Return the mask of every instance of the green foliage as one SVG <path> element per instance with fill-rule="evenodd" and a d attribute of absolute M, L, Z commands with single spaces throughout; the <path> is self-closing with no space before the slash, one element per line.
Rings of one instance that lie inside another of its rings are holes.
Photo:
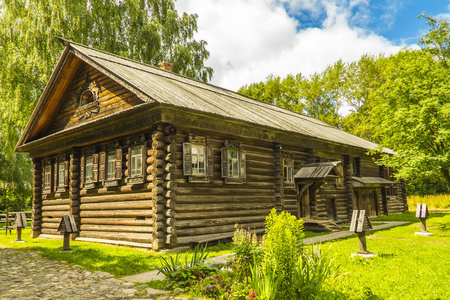
<path fill-rule="evenodd" d="M 262 269 L 265 274 L 276 270 L 277 278 L 282 277 L 282 284 L 280 290 L 280 297 L 289 298 L 292 294 L 292 285 L 295 269 L 295 263 L 301 254 L 302 240 L 304 236 L 303 231 L 303 221 L 298 219 L 289 213 L 285 212 L 278 214 L 275 209 L 272 209 L 270 214 L 266 219 L 266 236 L 263 242 L 263 250 Z"/>
<path fill-rule="evenodd" d="M 99 49 L 152 65 L 165 61 L 174 64 L 173 72 L 205 81 L 211 78 L 213 70 L 203 64 L 209 56 L 205 41 L 197 41 L 192 37 L 197 30 L 197 15 L 177 14 L 173 0 L 121 1 L 110 0 L 100 1 L 81 0 L 77 1 L 49 0 L 37 0 L 25 1 L 5 0 L 0 2 L 0 60 L 2 64 L 0 71 L 0 141 L 0 170 L 4 173 L 0 177 L 0 197 L 9 201 L 26 198 L 30 193 L 30 176 L 18 177 L 13 174 L 15 161 L 13 151 L 18 139 L 43 91 L 62 52 L 62 45 L 53 37 L 58 36 Z M 18 167 L 26 173 L 31 173 L 30 162 L 21 158 Z M 28 191 L 17 191 L 21 186 Z"/>
<path fill-rule="evenodd" d="M 262 249 L 261 245 L 264 238 L 259 239 L 255 233 L 252 234 L 250 230 L 245 230 L 236 226 L 236 230 L 233 237 L 234 253 L 235 251 L 234 259 L 231 265 L 234 270 L 237 277 L 239 281 L 243 281 L 249 276 L 251 275 L 251 267 L 256 263 L 261 261 L 262 255 Z"/>
<path fill-rule="evenodd" d="M 295 266 L 295 273 L 293 282 L 296 296 L 296 299 L 314 299 L 321 295 L 326 280 L 334 280 L 343 274 L 338 274 L 339 265 L 333 264 L 333 260 L 328 257 L 328 252 L 321 251 L 320 246 L 316 246 L 312 245 L 299 257 Z"/>
<path fill-rule="evenodd" d="M 276 270 L 267 270 L 263 271 L 259 265 L 255 264 L 251 269 L 251 280 L 249 280 L 249 284 L 252 290 L 256 291 L 256 298 L 258 299 L 271 300 L 276 298 L 279 293 L 279 289 L 280 289 L 283 278 L 279 276 L 277 278 Z"/>
<path fill-rule="evenodd" d="M 168 257 L 160 256 L 160 266 L 156 265 L 153 265 L 159 272 L 164 274 L 171 284 L 172 287 L 184 287 L 193 281 L 198 280 L 216 271 L 213 267 L 204 263 L 207 257 L 206 250 L 207 246 L 201 247 L 197 244 L 191 256 L 185 255 L 185 263 L 181 264 L 181 256 L 179 252 L 174 257 L 170 256 Z"/>

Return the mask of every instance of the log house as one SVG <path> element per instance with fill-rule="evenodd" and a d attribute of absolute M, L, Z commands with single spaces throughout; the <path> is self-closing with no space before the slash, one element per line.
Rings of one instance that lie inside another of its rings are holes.
<path fill-rule="evenodd" d="M 366 209 L 371 216 L 403 212 L 406 205 L 405 182 L 393 182 L 392 170 L 375 164 L 376 156 L 366 154 L 377 145 L 307 116 L 299 114 L 214 86 L 147 65 L 61 39 L 65 49 L 16 147 L 16 151 L 28 152 L 33 159 L 34 187 L 32 237 L 55 235 L 63 215 L 74 215 L 80 232 L 71 237 L 78 240 L 113 241 L 158 249 L 231 237 L 237 224 L 263 232 L 265 218 L 271 209 L 286 211 L 306 220 L 329 220 L 339 223 L 350 222 L 352 209 Z M 385 153 L 395 155 L 390 149 L 384 149 Z"/>

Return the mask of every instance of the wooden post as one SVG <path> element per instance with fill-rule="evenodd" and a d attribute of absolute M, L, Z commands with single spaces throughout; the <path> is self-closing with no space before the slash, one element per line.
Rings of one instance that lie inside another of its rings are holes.
<path fill-rule="evenodd" d="M 64 232 L 63 247 L 63 251 L 70 250 L 71 250 L 70 247 L 70 233 Z"/>
<path fill-rule="evenodd" d="M 5 228 L 4 226 L 5 230 L 5 234 L 7 235 L 8 229 L 8 224 L 9 220 L 8 222 L 9 210 L 10 210 L 9 207 L 6 211 L 5 222 Z"/>
<path fill-rule="evenodd" d="M 17 229 L 16 238 L 16 242 L 24 242 L 21 240 L 22 232 L 22 228 L 18 227 Z"/>
<path fill-rule="evenodd" d="M 366 234 L 366 232 L 364 231 L 358 233 L 359 245 L 359 249 L 360 249 L 358 253 L 362 254 L 366 254 L 371 253 L 367 251 Z"/>
<path fill-rule="evenodd" d="M 426 219 L 427 218 L 422 218 L 420 219 L 421 223 L 421 232 L 425 233 L 427 232 Z"/>
<path fill-rule="evenodd" d="M 42 183 L 42 162 L 41 158 L 35 157 L 33 160 L 33 197 L 32 210 L 31 237 L 33 238 L 37 237 L 41 234 L 42 224 L 42 188 L 43 190 Z"/>

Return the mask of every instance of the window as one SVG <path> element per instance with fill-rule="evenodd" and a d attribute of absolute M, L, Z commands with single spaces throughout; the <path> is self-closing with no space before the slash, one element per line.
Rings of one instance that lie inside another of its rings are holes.
<path fill-rule="evenodd" d="M 197 176 L 205 176 L 206 174 L 205 159 L 205 147 L 201 145 L 192 145 L 192 167 L 191 165 L 192 171 L 192 175 Z"/>
<path fill-rule="evenodd" d="M 228 177 L 234 178 L 238 178 L 239 176 L 239 167 L 238 150 L 234 149 L 227 149 L 227 157 L 228 173 Z"/>
<path fill-rule="evenodd" d="M 244 151 L 240 149 L 240 144 L 236 142 L 225 141 L 225 146 L 221 150 L 222 160 L 221 164 L 222 170 L 222 177 L 225 178 L 225 183 L 230 184 L 238 184 L 243 183 L 243 179 L 246 178 L 246 155 Z"/>
<path fill-rule="evenodd" d="M 183 143 L 183 174 L 189 176 L 187 181 L 192 182 L 209 182 L 209 177 L 213 176 L 213 148 L 204 144 L 196 143 Z"/>
<path fill-rule="evenodd" d="M 140 177 L 143 175 L 142 158 L 142 146 L 135 146 L 131 148 L 130 169 L 130 176 L 131 178 Z"/>
<path fill-rule="evenodd" d="M 293 159 L 288 158 L 284 158 L 283 161 L 283 175 L 286 183 L 292 183 L 294 182 L 293 175 Z"/>
<path fill-rule="evenodd" d="M 94 162 L 93 156 L 88 156 L 84 159 L 86 160 L 85 165 L 85 183 L 91 183 L 93 182 L 93 178 Z"/>
<path fill-rule="evenodd" d="M 116 151 L 112 151 L 107 153 L 107 163 L 106 172 L 107 172 L 106 176 L 106 180 L 114 180 L 116 177 Z"/>
<path fill-rule="evenodd" d="M 46 165 L 44 169 L 44 190 L 51 190 L 51 165 Z"/>
<path fill-rule="evenodd" d="M 65 186 L 65 169 L 66 163 L 64 162 L 58 164 L 58 187 L 62 187 Z"/>

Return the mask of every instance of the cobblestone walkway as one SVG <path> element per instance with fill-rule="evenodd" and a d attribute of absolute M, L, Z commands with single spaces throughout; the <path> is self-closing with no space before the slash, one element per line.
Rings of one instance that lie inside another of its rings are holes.
<path fill-rule="evenodd" d="M 0 300 L 18 300 L 37 299 L 41 300 L 60 299 L 140 299 L 169 299 L 180 300 L 186 298 L 163 296 L 156 296 L 162 292 L 145 287 L 137 286 L 133 283 L 115 279 L 111 274 L 98 271 L 92 273 L 78 266 L 43 258 L 40 254 L 34 252 L 22 251 L 11 248 L 4 248 L 0 246 Z M 141 296 L 143 292 L 146 296 Z"/>

